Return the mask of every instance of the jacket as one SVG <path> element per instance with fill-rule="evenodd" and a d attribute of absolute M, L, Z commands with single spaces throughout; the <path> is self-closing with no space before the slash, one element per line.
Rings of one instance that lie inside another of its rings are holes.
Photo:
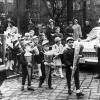
<path fill-rule="evenodd" d="M 64 61 L 63 61 L 65 65 L 69 67 L 73 65 L 74 53 L 74 48 L 67 48 L 65 51 L 64 49 L 63 58 Z"/>

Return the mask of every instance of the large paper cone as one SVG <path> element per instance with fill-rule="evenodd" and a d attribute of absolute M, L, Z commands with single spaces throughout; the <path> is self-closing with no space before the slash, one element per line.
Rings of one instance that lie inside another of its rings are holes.
<path fill-rule="evenodd" d="M 81 58 L 79 56 L 81 51 L 82 51 L 83 46 L 82 45 L 78 43 L 79 44 L 75 45 L 75 49 L 73 62 L 73 67 L 75 68 L 72 69 L 71 80 L 71 82 L 73 78 L 76 71 L 77 66 L 79 62 L 79 58 Z"/>

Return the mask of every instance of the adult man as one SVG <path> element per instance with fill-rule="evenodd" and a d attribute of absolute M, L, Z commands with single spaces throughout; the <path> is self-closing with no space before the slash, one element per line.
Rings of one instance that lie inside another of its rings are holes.
<path fill-rule="evenodd" d="M 66 27 L 66 32 L 65 36 L 68 37 L 72 37 L 74 32 L 73 26 L 73 22 L 71 21 L 69 21 L 69 24 L 67 28 Z"/>
<path fill-rule="evenodd" d="M 66 74 L 68 89 L 68 94 L 71 95 L 72 94 L 71 87 L 71 77 L 73 66 L 74 53 L 73 42 L 74 44 L 74 39 L 72 37 L 68 37 L 66 40 L 67 44 L 68 45 L 63 54 L 64 59 L 64 63 L 66 67 L 65 66 L 66 70 Z M 79 76 L 79 67 L 77 66 L 74 76 L 75 83 L 76 89 L 76 96 L 80 97 L 85 95 L 80 91 L 80 87 Z"/>
<path fill-rule="evenodd" d="M 84 39 L 88 38 L 87 37 L 87 33 L 88 35 L 89 33 L 92 29 L 90 25 L 89 21 L 85 21 L 85 26 L 83 28 L 83 33 L 82 31 L 83 35 L 82 33 Z"/>

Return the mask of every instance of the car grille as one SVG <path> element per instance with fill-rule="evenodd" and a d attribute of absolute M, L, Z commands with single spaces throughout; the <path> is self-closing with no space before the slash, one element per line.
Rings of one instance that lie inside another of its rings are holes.
<path fill-rule="evenodd" d="M 83 57 L 89 58 L 87 57 L 97 58 L 97 53 L 95 52 L 82 52 Z"/>

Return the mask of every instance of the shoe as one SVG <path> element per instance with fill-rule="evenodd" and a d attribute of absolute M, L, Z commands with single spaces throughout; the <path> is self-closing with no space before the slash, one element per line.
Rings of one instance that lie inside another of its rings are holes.
<path fill-rule="evenodd" d="M 32 91 L 34 91 L 34 88 L 31 87 L 27 87 L 27 90 Z"/>
<path fill-rule="evenodd" d="M 49 87 L 49 89 L 53 89 L 53 87 Z"/>
<path fill-rule="evenodd" d="M 100 75 L 97 75 L 99 76 L 94 77 L 94 79 L 100 79 Z"/>
<path fill-rule="evenodd" d="M 21 89 L 22 92 L 24 90 L 24 86 L 22 86 Z"/>
<path fill-rule="evenodd" d="M 71 95 L 72 94 L 72 90 L 68 90 L 68 94 Z"/>
<path fill-rule="evenodd" d="M 75 96 L 79 97 L 83 97 L 85 95 L 81 92 L 75 94 L 77 95 Z"/>

